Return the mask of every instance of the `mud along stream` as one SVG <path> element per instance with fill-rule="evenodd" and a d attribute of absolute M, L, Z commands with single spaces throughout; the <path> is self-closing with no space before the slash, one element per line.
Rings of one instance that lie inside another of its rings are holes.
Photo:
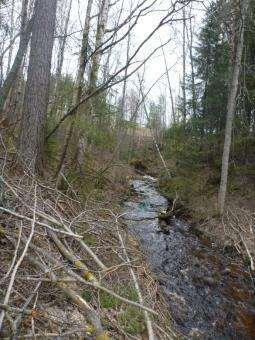
<path fill-rule="evenodd" d="M 173 218 L 167 229 L 163 231 L 157 216 L 159 212 L 167 209 L 168 201 L 156 191 L 154 180 L 145 176 L 142 180 L 135 180 L 131 182 L 136 194 L 132 200 L 124 204 L 125 219 L 131 231 L 139 241 L 145 253 L 155 275 L 169 304 L 169 308 L 174 320 L 175 326 L 184 337 L 200 339 L 255 339 L 255 312 L 254 283 L 248 270 L 244 268 L 239 258 L 228 257 L 223 250 L 218 248 L 206 238 L 196 236 L 190 226 L 179 220 Z"/>

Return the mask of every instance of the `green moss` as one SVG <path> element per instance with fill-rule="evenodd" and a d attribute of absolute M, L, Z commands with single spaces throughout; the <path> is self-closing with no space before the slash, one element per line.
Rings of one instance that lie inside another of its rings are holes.
<path fill-rule="evenodd" d="M 244 264 L 246 267 L 250 267 L 251 264 L 250 259 L 248 256 L 245 256 L 243 260 Z"/>
<path fill-rule="evenodd" d="M 189 202 L 192 197 L 196 194 L 201 194 L 203 190 L 205 183 L 204 178 L 195 173 L 189 173 L 181 173 L 177 176 L 170 179 L 164 181 L 160 181 L 159 185 L 162 192 L 171 200 L 172 200 L 178 197 L 185 202 Z"/>
<path fill-rule="evenodd" d="M 93 293 L 91 291 L 85 290 L 82 292 L 82 296 L 86 302 L 90 303 L 92 301 L 93 297 Z"/>
<path fill-rule="evenodd" d="M 142 334 L 145 329 L 144 319 L 144 315 L 143 312 L 136 308 L 132 306 L 127 306 L 127 307 L 124 311 L 120 313 L 118 317 L 118 321 L 123 329 L 128 333 L 132 335 Z"/>
<path fill-rule="evenodd" d="M 84 241 L 85 240 L 87 245 L 90 246 L 96 246 L 97 244 L 97 237 L 94 235 L 90 234 L 86 234 L 84 237 Z"/>
<path fill-rule="evenodd" d="M 121 284 L 113 286 L 113 290 L 121 296 L 122 296 L 132 301 L 138 301 L 138 296 L 136 291 L 134 287 L 130 286 L 126 283 L 121 283 Z M 111 295 L 103 291 L 101 292 L 100 293 L 100 301 L 102 308 L 106 308 L 109 309 L 119 307 L 123 304 L 123 302 Z"/>
<path fill-rule="evenodd" d="M 144 315 L 142 311 L 141 311 L 136 307 L 124 304 L 123 302 L 116 298 L 111 295 L 104 292 L 100 292 L 100 302 L 102 308 L 113 309 L 120 309 L 122 310 L 118 313 L 117 320 L 120 325 L 126 333 L 133 335 L 141 334 L 145 329 L 144 319 Z M 128 283 L 122 283 L 116 286 L 112 289 L 120 295 L 132 301 L 138 301 L 138 296 L 136 291 L 134 287 L 128 285 Z"/>
<path fill-rule="evenodd" d="M 120 300 L 109 294 L 103 291 L 103 292 L 100 293 L 100 303 L 102 308 L 111 309 L 113 309 L 120 306 L 121 304 Z"/>

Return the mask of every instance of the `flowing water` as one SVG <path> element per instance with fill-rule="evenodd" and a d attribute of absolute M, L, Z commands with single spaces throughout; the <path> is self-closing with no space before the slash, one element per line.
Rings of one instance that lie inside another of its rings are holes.
<path fill-rule="evenodd" d="M 195 235 L 192 227 L 181 221 L 173 218 L 168 226 L 161 226 L 157 217 L 159 212 L 165 211 L 168 206 L 168 201 L 156 191 L 155 180 L 149 177 L 145 177 L 141 180 L 132 180 L 132 186 L 136 193 L 132 200 L 124 204 L 125 219 L 131 231 L 139 241 L 167 300 L 177 329 L 183 336 L 189 339 L 255 339 L 255 309 L 254 282 L 248 269 L 244 267 L 238 256 L 231 257 L 205 237 L 199 237 Z"/>

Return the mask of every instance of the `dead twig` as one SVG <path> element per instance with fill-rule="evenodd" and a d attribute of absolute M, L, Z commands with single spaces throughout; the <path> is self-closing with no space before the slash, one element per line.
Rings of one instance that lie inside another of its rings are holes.
<path fill-rule="evenodd" d="M 3 303 L 6 305 L 8 304 L 12 290 L 17 272 L 19 268 L 27 253 L 28 249 L 33 237 L 35 228 L 36 212 L 35 214 L 37 203 L 37 195 L 36 191 L 37 187 L 35 184 L 34 195 L 35 196 L 34 203 L 33 218 L 31 221 L 32 225 L 31 226 L 31 230 L 23 251 L 21 255 L 13 269 L 10 280 L 9 285 L 7 289 Z M 5 312 L 3 309 L 0 315 L 0 331 L 1 331 L 3 320 L 4 320 Z"/>
<path fill-rule="evenodd" d="M 56 229 L 50 226 L 49 225 L 35 220 L 34 223 L 40 226 L 44 227 L 58 233 L 64 234 L 64 235 L 76 238 L 82 238 L 82 236 L 75 234 L 71 232 L 67 232 L 62 230 Z M 14 211 L 7 209 L 3 207 L 0 207 L 0 211 L 1 210 L 5 212 L 18 218 L 18 219 L 25 220 L 30 222 L 34 221 L 32 219 L 26 216 L 20 214 Z"/>
<path fill-rule="evenodd" d="M 129 267 L 129 271 L 133 281 L 135 289 L 136 289 L 138 297 L 140 304 L 144 304 L 143 298 L 139 285 L 138 281 L 132 267 Z M 153 340 L 155 339 L 151 320 L 147 311 L 145 309 L 144 311 L 144 316 L 148 334 L 148 338 L 149 340 Z M 119 239 L 123 252 L 124 255 L 127 261 L 130 261 L 129 257 L 127 253 L 123 239 L 118 227 L 118 219 L 116 216 L 116 226 L 117 232 Z"/>

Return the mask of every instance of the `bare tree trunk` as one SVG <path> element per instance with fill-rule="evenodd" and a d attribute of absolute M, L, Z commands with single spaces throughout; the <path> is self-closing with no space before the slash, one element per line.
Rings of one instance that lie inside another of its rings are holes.
<path fill-rule="evenodd" d="M 68 8 L 67 11 L 64 23 L 63 32 L 61 32 L 61 36 L 59 39 L 59 50 L 57 63 L 56 76 L 56 85 L 57 85 L 61 76 L 63 66 L 65 47 L 66 47 L 67 35 L 68 28 L 70 17 L 71 8 L 72 4 L 72 0 L 69 0 Z"/>
<path fill-rule="evenodd" d="M 11 68 L 0 90 L 0 114 L 2 114 L 5 102 L 7 98 L 11 88 L 17 77 L 21 66 L 23 61 L 24 56 L 26 53 L 31 34 L 32 22 L 32 18 L 28 24 L 27 21 L 27 12 L 28 0 L 23 0 L 21 18 L 22 18 L 20 40 L 18 50 L 16 54 L 15 59 Z"/>
<path fill-rule="evenodd" d="M 89 44 L 88 39 L 89 41 L 89 36 L 91 20 L 91 13 L 93 2 L 95 0 L 88 0 L 84 28 L 83 33 L 82 44 L 80 53 L 79 57 L 79 61 L 76 84 L 76 91 L 74 97 L 74 105 L 78 104 L 82 96 L 83 82 L 85 71 L 87 61 L 88 57 Z"/>
<path fill-rule="evenodd" d="M 117 134 L 118 146 L 122 137 L 123 123 L 123 122 L 125 118 L 126 95 L 127 89 L 127 80 L 128 68 L 125 69 L 124 78 L 122 91 L 122 95 L 120 107 L 120 112 L 118 116 L 117 123 Z M 130 30 L 129 30 L 127 42 L 126 59 L 126 63 L 128 63 L 129 58 L 129 54 L 131 38 L 131 34 Z M 119 147 L 116 155 L 119 160 L 120 157 L 121 150 Z"/>
<path fill-rule="evenodd" d="M 56 10 L 57 0 L 36 0 L 34 10 L 34 21 L 32 31 L 31 45 L 27 81 L 25 90 L 22 123 L 20 138 L 20 155 L 22 163 L 27 166 L 33 173 L 38 172 L 42 172 L 43 166 L 43 157 L 44 133 L 49 95 L 49 91 L 51 68 L 51 64 L 53 45 L 56 16 Z"/>
<path fill-rule="evenodd" d="M 99 47 L 99 50 L 95 52 L 92 58 L 92 65 L 90 74 L 89 79 L 89 91 L 94 91 L 92 90 L 96 88 L 98 77 L 98 75 L 102 53 L 100 50 L 99 46 L 101 46 L 104 36 L 107 22 L 108 18 L 109 6 L 109 0 L 101 0 L 101 1 L 98 20 L 96 38 L 95 47 L 96 51 Z"/>
<path fill-rule="evenodd" d="M 187 112 L 186 97 L 186 15 L 185 8 L 183 8 L 183 78 L 182 82 L 183 100 L 183 104 L 182 113 L 183 123 L 187 122 L 186 121 Z"/>
<path fill-rule="evenodd" d="M 172 112 L 172 118 L 174 124 L 176 121 L 176 116 L 174 102 L 173 96 L 171 83 L 169 73 L 166 57 L 163 45 L 161 40 L 161 47 L 163 55 L 165 67 L 167 79 L 168 84 L 168 88 L 171 102 Z"/>
<path fill-rule="evenodd" d="M 218 200 L 220 213 L 223 214 L 224 210 L 227 187 L 228 176 L 229 160 L 230 151 L 232 135 L 232 128 L 234 116 L 236 108 L 236 99 L 238 90 L 241 67 L 243 49 L 244 41 L 245 19 L 247 11 L 249 4 L 249 0 L 242 0 L 242 4 L 240 4 L 240 9 L 238 9 L 240 16 L 239 23 L 240 21 L 239 29 L 237 33 L 236 42 L 236 46 L 234 46 L 234 51 L 233 66 L 232 77 L 229 96 L 228 98 L 227 113 L 226 125 L 225 134 L 225 139 L 222 160 L 221 180 Z"/>
<path fill-rule="evenodd" d="M 84 27 L 83 31 L 82 44 L 79 57 L 76 84 L 76 86 L 73 98 L 73 104 L 76 105 L 78 104 L 80 100 L 82 95 L 83 83 L 86 65 L 87 60 L 88 56 L 88 46 L 89 46 L 88 42 L 90 29 L 91 17 L 91 13 L 93 2 L 95 0 L 89 0 L 87 5 L 85 21 Z M 55 176 L 58 177 L 61 171 L 66 157 L 68 146 L 72 137 L 75 123 L 77 117 L 74 116 L 68 129 L 66 136 L 65 141 L 60 160 Z"/>
<path fill-rule="evenodd" d="M 7 99 L 4 106 L 4 115 L 7 119 L 8 116 L 8 123 L 9 127 L 7 132 L 8 136 L 13 135 L 14 132 L 19 125 L 18 125 L 21 119 L 23 102 L 24 94 L 24 75 L 23 73 L 26 56 L 26 53 L 23 59 L 23 62 L 15 79 L 12 85 Z"/>
<path fill-rule="evenodd" d="M 127 80 L 128 68 L 126 68 L 124 73 L 124 77 L 122 93 L 121 104 L 120 110 L 121 110 L 120 118 L 121 122 L 124 118 L 125 116 L 125 110 L 126 96 L 127 84 Z M 129 25 L 129 30 L 127 42 L 126 59 L 126 63 L 128 63 L 129 58 L 129 54 L 131 38 L 130 26 Z M 120 128 L 120 125 L 119 126 Z"/>
<path fill-rule="evenodd" d="M 190 33 L 189 35 L 188 28 L 189 27 L 186 27 L 187 31 L 187 35 L 189 54 L 190 59 L 191 75 L 191 83 L 192 101 L 192 112 L 194 116 L 196 113 L 197 102 L 195 84 L 195 74 L 194 67 L 193 48 L 193 35 L 192 16 L 192 7 L 191 7 L 189 15 L 190 17 L 189 21 L 190 25 L 189 24 L 190 29 Z"/>
<path fill-rule="evenodd" d="M 92 57 L 92 62 L 91 71 L 89 76 L 88 89 L 88 93 L 92 92 L 96 89 L 97 85 L 99 70 L 102 56 L 102 52 L 100 46 L 102 45 L 108 18 L 109 6 L 109 0 L 101 0 L 99 7 L 99 14 L 98 19 L 96 36 L 95 45 L 95 52 Z M 80 169 L 82 174 L 81 166 L 84 162 L 84 157 L 86 141 L 84 135 L 83 136 L 80 130 L 77 133 L 76 143 L 77 147 L 73 161 L 73 163 Z M 94 105 L 91 101 L 90 103 L 88 103 L 89 107 L 88 111 L 93 112 Z M 81 97 L 79 99 L 76 103 L 78 103 Z M 87 109 L 84 110 L 87 111 Z"/>
<path fill-rule="evenodd" d="M 64 6 L 63 11 L 59 19 L 60 23 L 60 35 L 58 39 L 58 45 L 57 64 L 56 69 L 53 86 L 53 100 L 51 100 L 50 110 L 50 115 L 56 119 L 57 117 L 61 117 L 63 108 L 59 104 L 59 88 L 62 72 L 64 60 L 67 38 L 68 29 L 70 18 L 71 9 L 73 0 L 66 0 L 64 4 L 62 3 L 59 5 Z M 57 20 L 58 23 L 58 17 Z M 58 8 L 57 11 L 58 13 Z"/>
<path fill-rule="evenodd" d="M 14 12 L 15 2 L 16 1 L 12 0 L 11 8 L 10 31 L 10 41 L 12 41 L 14 33 Z M 13 43 L 10 47 L 8 55 L 7 73 L 8 74 L 10 70 L 12 57 L 13 51 Z"/>

